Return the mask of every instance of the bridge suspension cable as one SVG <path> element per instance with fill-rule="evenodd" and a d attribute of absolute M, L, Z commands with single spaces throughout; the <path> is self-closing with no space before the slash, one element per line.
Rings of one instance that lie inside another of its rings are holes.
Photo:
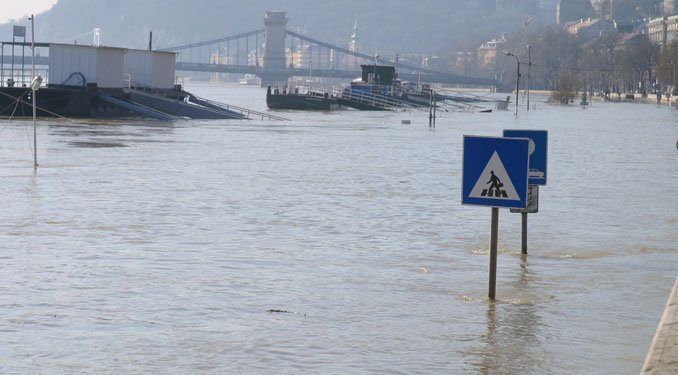
<path fill-rule="evenodd" d="M 202 41 L 178 46 L 162 48 L 163 49 L 156 49 L 159 51 L 175 51 L 193 48 L 205 46 L 235 40 L 263 33 L 264 29 L 263 28 L 252 31 L 212 40 Z"/>
<path fill-rule="evenodd" d="M 378 63 L 380 61 L 379 57 L 372 56 L 357 52 L 353 52 L 348 49 L 332 45 L 328 43 L 288 30 L 287 33 L 290 36 L 339 52 L 361 58 L 367 61 L 374 61 Z M 461 76 L 455 74 L 442 72 L 405 64 L 398 64 L 398 68 L 403 68 L 409 71 L 413 71 L 439 76 L 443 75 L 452 78 L 460 78 Z"/>

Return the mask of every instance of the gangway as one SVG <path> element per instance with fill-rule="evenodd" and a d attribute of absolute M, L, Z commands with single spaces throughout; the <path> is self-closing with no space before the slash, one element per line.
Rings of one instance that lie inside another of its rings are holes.
<path fill-rule="evenodd" d="M 111 104 L 118 107 L 123 108 L 137 114 L 164 121 L 169 121 L 178 120 L 179 117 L 167 113 L 139 103 L 135 103 L 108 95 L 100 92 L 98 99 L 103 102 Z"/>
<path fill-rule="evenodd" d="M 192 118 L 215 119 L 247 119 L 258 118 L 271 120 L 284 121 L 289 120 L 282 117 L 261 112 L 242 107 L 231 105 L 210 100 L 196 96 L 186 91 L 174 89 L 163 89 L 132 82 L 127 88 L 133 101 L 140 103 L 156 110 L 168 113 L 174 116 L 179 116 Z"/>
<path fill-rule="evenodd" d="M 405 101 L 390 97 L 381 95 L 365 93 L 359 93 L 348 91 L 340 93 L 339 100 L 342 105 L 358 109 L 367 110 L 393 110 L 415 108 L 415 107 Z"/>
<path fill-rule="evenodd" d="M 192 94 L 189 94 L 188 99 L 190 102 L 198 104 L 209 108 L 226 110 L 238 113 L 245 118 L 250 119 L 253 117 L 264 119 L 280 121 L 289 121 L 289 119 L 283 117 L 270 114 L 263 112 L 253 110 L 246 108 L 213 101 L 203 98 L 198 97 Z"/>
<path fill-rule="evenodd" d="M 187 103 L 177 98 L 170 98 L 163 96 L 148 93 L 136 90 L 131 90 L 130 97 L 133 102 L 138 103 L 150 108 L 179 117 L 207 119 L 241 119 L 245 117 L 238 113 L 230 111 L 207 108 Z"/>

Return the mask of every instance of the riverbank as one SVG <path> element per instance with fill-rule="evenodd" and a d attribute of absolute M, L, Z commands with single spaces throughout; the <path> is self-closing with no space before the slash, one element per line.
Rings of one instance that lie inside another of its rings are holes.
<path fill-rule="evenodd" d="M 630 102 L 649 104 L 657 105 L 657 99 L 656 94 L 650 94 L 645 97 L 644 98 L 641 94 L 623 93 L 619 95 L 611 94 L 609 99 L 599 95 L 595 95 L 590 99 L 597 101 Z M 661 101 L 660 105 L 670 107 L 676 108 L 677 98 L 673 95 L 668 98 L 665 95 L 661 97 Z"/>
<path fill-rule="evenodd" d="M 597 95 L 590 97 L 590 100 L 601 102 L 609 101 L 614 102 L 622 102 L 637 103 L 658 105 L 656 95 L 651 94 L 646 97 L 644 97 L 640 94 L 623 93 L 619 95 L 613 94 L 612 93 L 609 99 L 604 98 L 603 96 Z M 666 96 L 662 96 L 661 105 L 663 107 L 667 107 L 678 108 L 678 96 L 671 95 L 668 100 Z M 546 90 L 531 90 L 531 94 L 549 97 L 552 93 L 552 91 Z M 582 94 L 578 94 L 575 100 L 578 103 Z M 513 91 L 511 99 L 514 99 L 515 91 Z M 524 92 L 521 92 L 521 98 Z M 632 94 L 632 99 L 630 98 Z"/>

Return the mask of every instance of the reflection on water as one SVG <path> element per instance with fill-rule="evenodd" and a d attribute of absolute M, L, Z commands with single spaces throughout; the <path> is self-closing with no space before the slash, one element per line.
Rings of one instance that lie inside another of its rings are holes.
<path fill-rule="evenodd" d="M 82 141 L 84 142 L 71 141 L 73 142 L 69 142 L 70 145 L 76 147 L 90 148 L 121 147 L 125 147 L 125 145 L 121 143 L 101 142 L 88 142 Z"/>
<path fill-rule="evenodd" d="M 650 106 L 602 103 L 586 109 L 544 106 L 516 118 L 509 112 L 478 114 L 439 113 L 435 132 L 429 131 L 427 113 L 338 111 L 327 113 L 285 112 L 292 121 L 281 123 L 254 121 L 90 121 L 40 120 L 38 127 L 39 170 L 33 171 L 28 121 L 8 121 L 0 132 L 0 304 L 2 343 L 0 350 L 0 373 L 271 373 L 443 373 L 638 373 L 675 277 L 678 211 L 673 198 L 678 167 L 675 112 Z M 486 301 L 490 209 L 460 205 L 462 135 L 498 136 L 506 128 L 549 129 L 549 185 L 540 190 L 540 213 L 530 216 L 530 255 L 520 256 L 520 215 L 500 213 L 497 302 Z M 263 88 L 195 87 L 196 95 L 265 111 Z M 271 314 L 270 309 L 297 312 Z"/>
<path fill-rule="evenodd" d="M 548 302 L 541 300 L 534 300 L 535 296 L 534 288 L 539 286 L 531 282 L 536 276 L 530 272 L 528 265 L 528 256 L 520 254 L 520 268 L 517 276 L 513 282 L 506 280 L 510 283 L 512 299 L 508 300 L 485 301 L 487 306 L 486 315 L 486 333 L 481 336 L 478 348 L 469 350 L 470 358 L 468 363 L 482 374 L 523 374 L 542 373 L 550 367 L 547 362 L 549 357 L 541 341 L 544 336 L 544 331 L 548 330 L 539 313 L 539 304 L 543 309 L 543 304 Z"/>

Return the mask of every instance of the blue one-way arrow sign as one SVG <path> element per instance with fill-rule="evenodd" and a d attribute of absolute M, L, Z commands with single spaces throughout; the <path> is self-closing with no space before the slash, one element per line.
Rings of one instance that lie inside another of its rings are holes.
<path fill-rule="evenodd" d="M 462 192 L 462 204 L 467 204 L 509 208 L 525 208 L 527 203 L 528 170 L 529 138 L 511 138 L 464 136 Z"/>

